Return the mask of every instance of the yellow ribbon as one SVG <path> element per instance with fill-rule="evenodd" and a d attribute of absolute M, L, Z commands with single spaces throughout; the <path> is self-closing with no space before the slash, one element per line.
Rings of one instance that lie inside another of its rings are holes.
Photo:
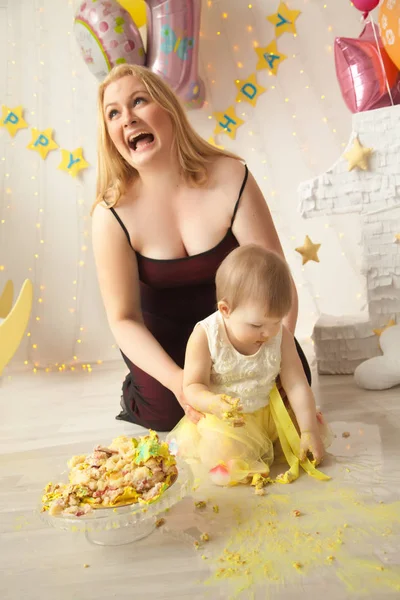
<path fill-rule="evenodd" d="M 299 474 L 299 464 L 307 474 L 319 480 L 327 481 L 332 479 L 317 469 L 307 457 L 301 462 L 299 458 L 300 454 L 300 437 L 278 391 L 275 385 L 270 394 L 270 409 L 276 427 L 283 452 L 290 468 L 284 475 L 278 477 L 277 481 L 284 483 L 289 483 L 298 478 Z"/>

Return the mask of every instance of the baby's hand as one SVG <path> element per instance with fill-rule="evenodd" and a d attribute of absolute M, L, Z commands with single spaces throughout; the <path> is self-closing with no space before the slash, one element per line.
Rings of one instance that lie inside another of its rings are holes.
<path fill-rule="evenodd" d="M 239 398 L 233 398 L 225 394 L 215 394 L 212 404 L 212 413 L 223 420 L 228 421 L 232 426 L 237 427 L 244 425 L 243 409 Z"/>
<path fill-rule="evenodd" d="M 325 450 L 320 436 L 318 430 L 312 431 L 305 431 L 301 433 L 300 450 L 300 462 L 306 459 L 308 453 L 311 453 L 314 459 L 316 465 L 318 465 L 322 462 L 325 452 Z"/>

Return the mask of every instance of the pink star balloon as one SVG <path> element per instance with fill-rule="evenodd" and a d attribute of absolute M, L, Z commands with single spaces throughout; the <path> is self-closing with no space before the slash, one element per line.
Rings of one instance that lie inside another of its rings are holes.
<path fill-rule="evenodd" d="M 372 24 L 368 23 L 358 38 L 348 38 L 338 37 L 335 41 L 335 58 L 336 72 L 341 92 L 347 106 L 352 113 L 375 109 L 391 105 L 391 100 L 387 89 L 386 78 L 389 86 L 394 104 L 400 104 L 400 80 L 399 71 L 387 54 L 379 35 L 378 27 L 374 26 L 381 53 L 382 61 L 377 47 Z"/>

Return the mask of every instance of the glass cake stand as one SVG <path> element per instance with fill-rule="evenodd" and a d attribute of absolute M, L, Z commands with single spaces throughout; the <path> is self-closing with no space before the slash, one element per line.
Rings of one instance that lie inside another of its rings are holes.
<path fill-rule="evenodd" d="M 83 532 L 89 542 L 96 545 L 113 546 L 133 543 L 151 534 L 156 526 L 156 517 L 190 494 L 193 486 L 193 476 L 190 468 L 185 462 L 177 460 L 178 477 L 174 484 L 163 493 L 158 500 L 150 504 L 134 504 L 113 508 L 95 509 L 91 513 L 78 517 L 71 515 L 49 515 L 48 511 L 41 512 L 42 519 L 51 526 L 57 529 L 73 532 Z"/>

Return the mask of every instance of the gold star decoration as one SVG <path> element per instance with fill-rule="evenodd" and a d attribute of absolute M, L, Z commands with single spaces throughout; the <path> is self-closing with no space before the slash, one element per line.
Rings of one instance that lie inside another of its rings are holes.
<path fill-rule="evenodd" d="M 210 136 L 208 140 L 208 143 L 213 146 L 219 149 L 223 150 L 225 148 L 222 146 L 217 144 L 214 137 L 212 136 Z"/>
<path fill-rule="evenodd" d="M 318 251 L 322 244 L 314 244 L 311 240 L 308 235 L 306 235 L 304 243 L 302 247 L 295 248 L 295 251 L 302 255 L 302 264 L 304 265 L 311 260 L 316 262 L 320 262 L 318 256 Z"/>
<path fill-rule="evenodd" d="M 62 160 L 58 168 L 65 171 L 75 178 L 80 171 L 90 166 L 83 157 L 83 150 L 81 146 L 72 152 L 64 149 L 61 150 L 62 156 Z"/>
<path fill-rule="evenodd" d="M 241 103 L 239 102 L 243 101 L 249 102 L 253 106 L 255 106 L 260 95 L 266 91 L 266 89 L 257 83 L 256 76 L 255 72 L 245 80 L 236 80 L 235 84 L 239 92 L 236 98 L 236 102 Z"/>
<path fill-rule="evenodd" d="M 390 319 L 388 323 L 383 327 L 381 328 L 373 329 L 373 333 L 379 337 L 380 337 L 382 333 L 391 327 L 396 325 L 396 324 L 395 320 L 391 319 Z"/>
<path fill-rule="evenodd" d="M 290 10 L 284 2 L 281 2 L 276 13 L 267 17 L 267 18 L 275 27 L 275 34 L 278 39 L 281 35 L 286 32 L 296 34 L 296 29 L 295 22 L 298 17 L 301 13 L 301 11 L 295 10 Z"/>
<path fill-rule="evenodd" d="M 270 73 L 276 75 L 280 64 L 288 57 L 286 55 L 282 54 L 278 51 L 277 46 L 276 40 L 273 40 L 268 46 L 264 47 L 260 47 L 254 48 L 257 54 L 259 59 L 255 69 L 259 70 L 268 69 Z"/>
<path fill-rule="evenodd" d="M 215 112 L 213 113 L 217 121 L 217 124 L 214 133 L 216 135 L 222 132 L 227 134 L 231 139 L 235 139 L 236 133 L 237 128 L 245 122 L 236 115 L 234 106 L 230 106 L 226 111 Z"/>
<path fill-rule="evenodd" d="M 6 128 L 11 136 L 14 137 L 17 132 L 22 129 L 29 127 L 23 117 L 23 108 L 21 105 L 14 108 L 9 108 L 8 106 L 2 105 L 2 115 L 0 123 L 0 126 Z"/>
<path fill-rule="evenodd" d="M 348 171 L 352 171 L 356 167 L 362 170 L 368 170 L 369 165 L 368 160 L 370 156 L 373 152 L 372 148 L 363 147 L 358 138 L 359 137 L 355 137 L 352 147 L 349 151 L 344 154 L 344 156 L 348 162 Z"/>
<path fill-rule="evenodd" d="M 32 139 L 27 148 L 38 152 L 43 159 L 47 159 L 46 158 L 49 152 L 58 148 L 58 144 L 52 139 L 53 132 L 52 127 L 42 131 L 32 127 Z"/>

